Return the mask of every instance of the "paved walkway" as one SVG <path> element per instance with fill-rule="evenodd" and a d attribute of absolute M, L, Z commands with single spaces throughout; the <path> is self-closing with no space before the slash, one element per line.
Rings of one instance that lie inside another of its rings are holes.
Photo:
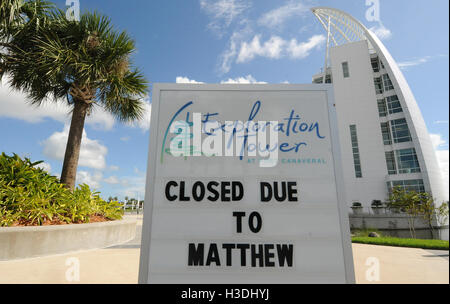
<path fill-rule="evenodd" d="M 138 221 L 136 238 L 126 244 L 110 248 L 63 255 L 14 261 L 0 262 L 0 283 L 120 283 L 137 283 L 138 277 L 140 240 L 141 236 L 142 221 Z M 353 244 L 356 280 L 358 284 L 385 283 L 449 283 L 449 251 L 440 251 L 391 247 L 357 244 Z M 78 263 L 79 267 L 79 282 L 74 271 Z"/>

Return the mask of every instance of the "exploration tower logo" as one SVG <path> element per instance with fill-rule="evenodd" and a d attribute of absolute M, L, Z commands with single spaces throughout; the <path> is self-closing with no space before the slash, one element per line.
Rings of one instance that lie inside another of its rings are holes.
<path fill-rule="evenodd" d="M 327 138 L 321 134 L 320 122 L 306 119 L 294 109 L 278 120 L 264 121 L 258 121 L 258 115 L 263 107 L 263 103 L 259 101 L 254 102 L 246 122 L 239 120 L 219 122 L 220 113 L 212 111 L 205 114 L 194 112 L 189 110 L 195 105 L 194 101 L 188 101 L 172 115 L 165 131 L 161 149 L 160 163 L 164 163 L 165 154 L 176 157 L 218 157 L 238 157 L 241 161 L 246 157 L 259 157 L 259 166 L 263 168 L 275 167 L 279 161 L 279 154 L 295 153 L 299 154 L 311 144 L 303 135 L 307 133 L 320 140 Z M 313 163 L 321 163 L 321 159 L 314 159 Z M 284 141 L 280 142 L 278 137 L 282 137 Z"/>

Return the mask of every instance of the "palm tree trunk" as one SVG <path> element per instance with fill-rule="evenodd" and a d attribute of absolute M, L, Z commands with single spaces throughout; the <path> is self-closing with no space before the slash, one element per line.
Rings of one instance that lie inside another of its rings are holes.
<path fill-rule="evenodd" d="M 89 106 L 88 104 L 83 101 L 75 101 L 67 144 L 65 154 L 62 172 L 61 175 L 61 181 L 65 186 L 71 190 L 73 190 L 75 185 L 76 176 L 78 163 L 85 120 Z"/>

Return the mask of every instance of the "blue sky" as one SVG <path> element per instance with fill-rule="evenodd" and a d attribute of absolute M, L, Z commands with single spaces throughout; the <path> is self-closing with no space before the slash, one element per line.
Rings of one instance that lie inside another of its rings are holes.
<path fill-rule="evenodd" d="M 263 0 L 133 0 L 129 1 L 109 0 L 80 0 L 81 10 L 96 10 L 109 16 L 118 30 L 125 30 L 136 40 L 137 50 L 133 57 L 133 63 L 141 69 L 150 82 L 188 82 L 193 81 L 211 83 L 231 82 L 310 83 L 312 75 L 317 73 L 323 65 L 325 50 L 323 40 L 324 30 L 309 10 L 312 6 L 329 6 L 344 10 L 363 22 L 369 28 L 373 28 L 401 67 L 414 93 L 438 152 L 438 157 L 448 181 L 449 49 L 449 29 L 448 0 L 422 1 L 414 0 L 380 1 L 380 23 L 366 20 L 366 0 L 325 1 L 319 0 L 287 0 L 283 1 Z M 86 182 L 100 190 L 103 196 L 134 197 L 143 199 L 149 135 L 149 118 L 131 125 L 123 125 L 117 122 L 108 114 L 100 110 L 95 112 L 87 120 L 83 142 L 77 182 Z M 27 156 L 35 160 L 44 160 L 46 168 L 54 175 L 60 174 L 67 135 L 67 124 L 70 118 L 64 103 L 57 107 L 52 103 L 38 109 L 28 105 L 25 96 L 19 92 L 11 92 L 4 82 L 0 88 L 0 151 Z M 150 97 L 146 102 L 148 115 L 151 110 Z M 65 7 L 65 1 L 56 1 L 61 8 Z"/>

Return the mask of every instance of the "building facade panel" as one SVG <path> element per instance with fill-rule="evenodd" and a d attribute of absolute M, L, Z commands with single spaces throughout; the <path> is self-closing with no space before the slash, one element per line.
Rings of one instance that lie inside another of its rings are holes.
<path fill-rule="evenodd" d="M 334 27 L 329 43 L 334 43 L 333 47 L 327 48 L 329 62 L 325 68 L 327 77 L 334 86 L 346 188 L 348 203 L 359 202 L 368 208 L 373 200 L 387 200 L 391 186 L 401 186 L 405 188 L 430 192 L 438 205 L 444 201 L 448 201 L 448 186 L 444 184 L 432 142 L 422 115 L 412 92 L 403 74 L 397 64 L 381 41 L 369 30 L 351 16 L 339 10 L 323 7 L 311 9 L 327 31 L 330 27 L 326 27 L 326 21 Z M 352 133 L 348 131 L 350 126 L 357 131 L 358 145 L 356 161 Z M 313 82 L 321 83 L 324 72 L 313 77 Z M 357 168 L 362 172 L 355 174 Z"/>

